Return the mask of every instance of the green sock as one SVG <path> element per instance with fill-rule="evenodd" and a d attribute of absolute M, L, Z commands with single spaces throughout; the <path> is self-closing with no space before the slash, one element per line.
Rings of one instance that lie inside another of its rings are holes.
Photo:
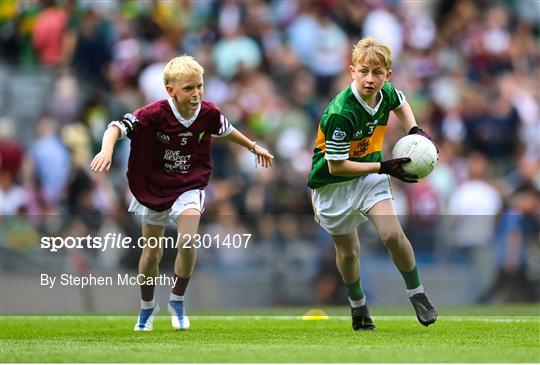
<path fill-rule="evenodd" d="M 400 272 L 403 277 L 405 281 L 407 290 L 410 290 L 418 288 L 421 285 L 416 265 L 413 270 L 409 272 L 405 272 L 401 271 Z"/>
<path fill-rule="evenodd" d="M 360 278 L 353 283 L 351 284 L 346 284 L 347 290 L 347 294 L 349 298 L 355 301 L 358 300 L 362 299 L 365 295 L 362 289 L 360 282 Z"/>

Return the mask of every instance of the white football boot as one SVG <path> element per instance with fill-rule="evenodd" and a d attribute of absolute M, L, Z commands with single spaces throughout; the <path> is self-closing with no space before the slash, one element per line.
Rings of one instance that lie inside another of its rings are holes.
<path fill-rule="evenodd" d="M 173 328 L 177 330 L 187 330 L 190 326 L 190 322 L 188 317 L 185 311 L 184 301 L 169 301 L 168 306 L 168 310 L 171 315 L 171 323 Z"/>
<path fill-rule="evenodd" d="M 141 309 L 140 313 L 138 317 L 137 322 L 134 328 L 134 331 L 151 331 L 153 328 L 153 322 L 155 317 L 160 311 L 159 305 L 155 304 L 157 305 L 153 308 L 147 309 Z"/>

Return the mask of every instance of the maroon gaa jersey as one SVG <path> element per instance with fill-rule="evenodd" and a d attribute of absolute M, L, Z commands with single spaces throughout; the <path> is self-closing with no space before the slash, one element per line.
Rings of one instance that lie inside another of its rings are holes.
<path fill-rule="evenodd" d="M 184 119 L 177 110 L 172 99 L 156 101 L 139 109 L 132 114 L 126 114 L 121 121 L 110 122 L 121 129 L 120 140 L 126 136 L 131 139 L 131 149 L 128 164 L 127 176 L 130 189 L 137 200 L 146 207 L 158 211 L 169 209 L 180 195 L 188 190 L 204 188 L 207 184 L 212 170 L 210 151 L 212 136 L 225 136 L 231 133 L 233 128 L 217 107 L 210 102 L 202 101 L 193 117 L 188 120 Z"/>

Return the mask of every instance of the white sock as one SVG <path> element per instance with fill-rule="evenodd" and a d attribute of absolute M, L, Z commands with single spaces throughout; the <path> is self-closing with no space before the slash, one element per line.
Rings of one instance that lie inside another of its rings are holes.
<path fill-rule="evenodd" d="M 349 301 L 351 305 L 351 307 L 356 308 L 362 306 L 366 304 L 366 296 L 364 296 L 364 297 L 358 300 L 352 300 L 352 299 L 348 297 Z"/>
<path fill-rule="evenodd" d="M 408 296 L 411 297 L 416 294 L 420 293 L 424 293 L 424 289 L 422 285 L 420 285 L 420 286 L 414 289 L 408 290 L 407 291 Z"/>
<path fill-rule="evenodd" d="M 145 301 L 141 299 L 141 309 L 145 310 L 146 309 L 151 309 L 155 307 L 156 306 L 156 302 L 154 297 L 151 301 Z"/>
<path fill-rule="evenodd" d="M 170 301 L 182 301 L 184 300 L 184 296 L 179 296 L 172 293 L 170 295 Z"/>

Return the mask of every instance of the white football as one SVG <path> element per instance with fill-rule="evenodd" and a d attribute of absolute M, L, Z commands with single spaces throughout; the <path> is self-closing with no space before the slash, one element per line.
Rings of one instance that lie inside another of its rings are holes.
<path fill-rule="evenodd" d="M 407 157 L 411 159 L 411 161 L 402 165 L 404 170 L 418 176 L 419 179 L 428 176 L 434 169 L 438 161 L 438 155 L 436 147 L 430 140 L 423 136 L 418 134 L 411 134 L 403 137 L 396 143 L 392 151 L 392 157 L 395 158 Z"/>

